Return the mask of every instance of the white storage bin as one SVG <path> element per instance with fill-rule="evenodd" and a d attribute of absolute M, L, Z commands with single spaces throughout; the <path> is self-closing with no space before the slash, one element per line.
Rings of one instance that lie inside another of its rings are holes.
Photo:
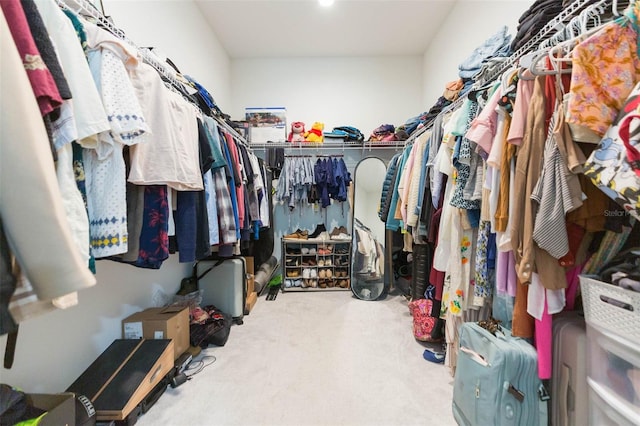
<path fill-rule="evenodd" d="M 627 405 L 630 411 L 635 412 L 636 416 L 640 419 L 640 345 L 635 345 L 627 340 L 623 339 L 617 335 L 597 328 L 591 324 L 587 324 L 587 343 L 588 347 L 587 358 L 588 365 L 587 376 L 595 383 L 613 394 L 623 404 Z"/>
<path fill-rule="evenodd" d="M 608 283 L 600 281 L 592 276 L 580 275 L 580 286 L 583 297 L 583 303 L 586 323 L 608 333 L 616 334 L 640 347 L 640 293 L 624 289 Z"/>
<path fill-rule="evenodd" d="M 636 426 L 640 425 L 640 415 L 636 412 L 629 408 L 628 404 L 621 401 L 614 394 L 591 379 L 587 378 L 589 390 L 589 425 L 594 426 Z"/>

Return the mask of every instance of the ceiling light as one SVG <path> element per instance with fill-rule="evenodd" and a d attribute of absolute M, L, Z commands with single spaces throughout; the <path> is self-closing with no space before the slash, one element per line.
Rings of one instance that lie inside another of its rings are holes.
<path fill-rule="evenodd" d="M 324 7 L 328 7 L 334 4 L 334 0 L 318 0 L 319 4 Z"/>

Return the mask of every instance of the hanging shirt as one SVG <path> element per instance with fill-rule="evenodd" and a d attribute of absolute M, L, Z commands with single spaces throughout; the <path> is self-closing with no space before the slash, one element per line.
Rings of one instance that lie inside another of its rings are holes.
<path fill-rule="evenodd" d="M 73 114 L 77 130 L 77 139 L 82 140 L 94 136 L 101 132 L 109 130 L 110 126 L 102 102 L 101 98 L 89 68 L 85 54 L 79 42 L 72 24 L 54 0 L 37 0 L 36 4 L 46 28 L 54 44 L 58 58 L 63 69 L 73 97 Z M 95 145 L 95 141 L 91 142 Z"/>
<path fill-rule="evenodd" d="M 48 114 L 61 105 L 62 99 L 52 75 L 42 58 L 33 38 L 23 9 L 19 0 L 3 0 L 0 4 L 8 24 L 13 39 L 16 44 L 33 91 L 39 106 L 42 115 Z"/>
<path fill-rule="evenodd" d="M 2 59 L 0 108 L 3 112 L 0 116 L 0 143 L 2 150 L 0 157 L 0 214 L 7 239 L 19 265 L 27 276 L 39 300 L 43 302 L 95 285 L 96 280 L 87 267 L 86 260 L 81 257 L 68 228 L 65 210 L 62 206 L 48 139 L 38 104 L 34 97 L 20 56 L 10 34 L 4 15 L 0 11 L 0 55 Z M 3 320 L 9 316 L 6 307 L 8 301 L 3 297 L 1 308 Z M 3 292 L 5 288 L 7 276 L 3 276 Z M 18 318 L 12 310 L 16 323 L 24 318 Z"/>
<path fill-rule="evenodd" d="M 156 185 L 165 184 L 179 191 L 190 190 L 203 190 L 203 185 L 199 162 L 198 137 L 196 108 L 166 87 L 157 71 L 148 64 L 140 63 L 137 67 L 127 70 L 150 132 L 140 136 L 138 143 L 131 148 L 131 168 L 127 181 L 140 185 Z"/>
<path fill-rule="evenodd" d="M 126 195 L 126 173 L 123 155 L 123 146 L 137 143 L 138 137 L 149 130 L 124 64 L 131 68 L 137 66 L 138 62 L 135 56 L 136 50 L 95 25 L 86 23 L 89 49 L 89 62 L 96 84 L 100 90 L 105 110 L 109 116 L 110 131 L 100 133 L 95 149 L 85 149 L 83 157 L 86 173 L 86 185 L 92 249 L 96 258 L 126 253 L 128 237 Z"/>
<path fill-rule="evenodd" d="M 575 47 L 572 52 L 571 96 L 567 108 L 567 123 L 585 126 L 601 136 L 606 132 L 631 92 L 636 82 L 640 80 L 640 60 L 638 56 L 638 34 L 630 19 L 623 17 L 606 26 Z M 635 9 L 640 11 L 640 7 L 636 2 Z"/>

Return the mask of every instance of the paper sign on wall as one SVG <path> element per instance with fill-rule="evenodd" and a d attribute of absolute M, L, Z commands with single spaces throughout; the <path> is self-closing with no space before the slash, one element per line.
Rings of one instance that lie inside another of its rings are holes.
<path fill-rule="evenodd" d="M 245 109 L 246 121 L 248 125 L 250 143 L 284 142 L 287 138 L 286 119 L 286 109 L 283 107 L 275 107 L 259 108 L 249 107 Z"/>

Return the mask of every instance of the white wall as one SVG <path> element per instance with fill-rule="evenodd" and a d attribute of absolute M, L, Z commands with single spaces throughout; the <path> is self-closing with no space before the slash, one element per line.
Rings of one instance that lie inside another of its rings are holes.
<path fill-rule="evenodd" d="M 287 107 L 287 122 L 300 121 L 305 122 L 307 130 L 316 121 L 324 122 L 326 131 L 340 125 L 350 125 L 358 128 L 368 137 L 374 129 L 382 124 L 399 125 L 422 111 L 422 59 L 418 57 L 399 57 L 378 58 L 368 57 L 344 58 L 280 58 L 258 59 L 234 59 L 232 63 L 231 92 L 233 103 L 230 113 L 234 119 L 244 119 L 244 107 Z"/>
<path fill-rule="evenodd" d="M 458 65 L 462 62 L 472 53 L 474 49 L 505 25 L 509 28 L 509 33 L 514 37 L 517 31 L 518 18 L 534 3 L 530 0 L 459 0 L 441 26 L 439 32 L 433 39 L 423 57 L 423 79 L 424 83 L 423 100 L 425 106 L 424 111 L 428 110 L 442 94 L 446 83 L 458 79 Z"/>
<path fill-rule="evenodd" d="M 28 392 L 59 392 L 67 388 L 113 340 L 121 337 L 121 320 L 132 313 L 156 304 L 153 297 L 158 293 L 174 294 L 179 287 L 181 279 L 191 274 L 191 265 L 178 263 L 177 256 L 173 256 L 158 270 L 148 270 L 104 260 L 97 263 L 97 285 L 79 293 L 79 305 L 64 311 L 58 311 L 24 322 L 20 325 L 14 368 L 0 370 L 0 381 L 19 387 Z M 224 111 L 229 108 L 229 59 L 211 30 L 201 17 L 196 6 L 192 2 L 164 1 L 127 1 L 105 0 L 105 13 L 112 16 L 117 27 L 125 30 L 127 37 L 140 47 L 154 46 L 159 48 L 179 66 L 183 72 L 191 75 L 209 89 Z M 4 352 L 7 337 L 0 338 L 0 351 Z"/>
<path fill-rule="evenodd" d="M 192 77 L 209 91 L 220 108 L 226 112 L 231 108 L 230 89 L 230 59 L 213 31 L 203 17 L 197 5 L 190 0 L 103 0 L 106 16 L 112 16 L 117 27 L 125 31 L 127 37 L 140 47 L 154 47 L 174 62 L 181 72 Z"/>

